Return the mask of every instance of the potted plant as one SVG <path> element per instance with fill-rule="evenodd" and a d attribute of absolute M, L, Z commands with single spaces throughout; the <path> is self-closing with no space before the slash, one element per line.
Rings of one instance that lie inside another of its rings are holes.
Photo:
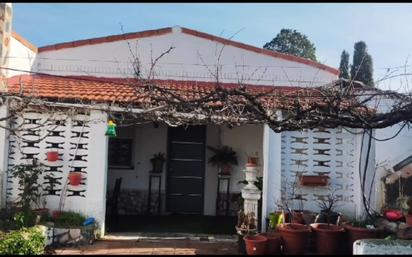
<path fill-rule="evenodd" d="M 266 238 L 266 244 L 264 254 L 267 255 L 276 255 L 280 254 L 281 250 L 281 237 L 278 231 L 270 231 L 272 232 L 260 233 L 259 236 L 264 236 L 262 237 Z"/>
<path fill-rule="evenodd" d="M 402 196 L 397 199 L 398 203 L 403 211 L 403 215 L 407 224 L 412 226 L 412 197 Z"/>
<path fill-rule="evenodd" d="M 231 165 L 237 165 L 238 163 L 238 158 L 236 153 L 231 147 L 227 146 L 223 146 L 220 148 L 216 148 L 209 146 L 208 145 L 208 149 L 214 152 L 213 156 L 209 158 L 208 162 L 215 166 L 217 166 L 220 170 L 219 174 L 224 175 L 231 175 L 232 167 Z"/>
<path fill-rule="evenodd" d="M 337 224 L 340 214 L 334 211 L 335 208 L 339 199 L 332 193 L 325 198 L 318 201 L 318 204 L 321 210 L 315 221 L 315 223 Z"/>
<path fill-rule="evenodd" d="M 80 185 L 82 177 L 82 173 L 80 172 L 69 172 L 69 179 L 70 185 L 75 186 L 76 186 Z"/>
<path fill-rule="evenodd" d="M 303 255 L 306 245 L 308 242 L 311 232 L 310 226 L 294 223 L 284 223 L 277 226 L 280 233 L 283 245 L 283 253 L 286 254 L 299 255 Z"/>
<path fill-rule="evenodd" d="M 262 255 L 265 253 L 267 238 L 262 235 L 257 234 L 256 219 L 254 213 L 250 213 L 246 214 L 241 209 L 238 213 L 238 221 L 236 227 L 237 232 L 239 237 L 239 247 L 242 252 L 246 251 L 247 255 Z"/>
<path fill-rule="evenodd" d="M 344 227 L 338 225 L 339 214 L 333 211 L 339 199 L 332 193 L 325 198 L 319 201 L 321 209 L 320 215 L 315 222 L 322 222 L 320 223 L 315 223 L 311 224 L 311 227 L 314 232 L 316 244 L 317 254 L 333 254 L 339 252 L 343 250 L 341 247 L 344 239 L 345 231 Z"/>
<path fill-rule="evenodd" d="M 353 249 L 353 244 L 356 240 L 365 239 L 380 238 L 381 234 L 382 231 L 375 227 L 375 223 L 376 219 L 380 216 L 376 215 L 373 216 L 368 218 L 364 220 L 360 221 L 355 220 L 351 222 L 345 223 L 344 227 L 347 232 L 348 240 L 348 249 L 351 253 Z"/>
<path fill-rule="evenodd" d="M 257 151 L 256 153 L 249 155 L 247 155 L 247 164 L 254 165 L 254 166 L 258 166 L 259 164 L 259 159 Z"/>
<path fill-rule="evenodd" d="M 165 160 L 165 155 L 163 153 L 159 152 L 160 153 L 154 154 L 154 155 L 150 160 L 152 164 L 152 171 L 150 172 L 157 173 L 161 173 L 163 170 L 163 166 L 166 159 Z"/>
<path fill-rule="evenodd" d="M 310 225 L 314 232 L 316 244 L 317 254 L 334 254 L 339 253 L 343 250 L 342 243 L 345 238 L 345 231 L 344 227 L 332 224 L 318 223 L 314 223 Z"/>
<path fill-rule="evenodd" d="M 57 150 L 49 150 L 47 153 L 47 161 L 52 162 L 54 162 L 58 160 L 59 158 L 59 154 Z"/>

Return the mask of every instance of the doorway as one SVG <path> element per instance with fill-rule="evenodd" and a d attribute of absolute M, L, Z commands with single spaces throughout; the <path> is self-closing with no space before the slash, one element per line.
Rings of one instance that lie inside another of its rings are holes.
<path fill-rule="evenodd" d="M 197 214 L 202 215 L 204 206 L 205 154 L 206 130 L 206 126 L 201 125 L 195 126 L 168 127 L 168 154 L 166 184 L 166 211 L 175 214 Z"/>

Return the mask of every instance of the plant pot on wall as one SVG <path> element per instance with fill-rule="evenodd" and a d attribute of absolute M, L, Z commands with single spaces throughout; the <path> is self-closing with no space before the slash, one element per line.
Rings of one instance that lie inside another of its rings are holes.
<path fill-rule="evenodd" d="M 328 179 L 329 177 L 325 175 L 303 175 L 299 177 L 299 179 L 300 185 L 305 186 L 326 186 L 328 181 Z"/>
<path fill-rule="evenodd" d="M 48 151 L 47 154 L 47 159 L 49 162 L 53 162 L 58 160 L 59 158 L 59 156 L 58 151 Z"/>
<path fill-rule="evenodd" d="M 70 185 L 75 186 L 76 186 L 80 185 L 82 177 L 82 176 L 81 172 L 70 172 L 69 177 L 69 179 Z"/>

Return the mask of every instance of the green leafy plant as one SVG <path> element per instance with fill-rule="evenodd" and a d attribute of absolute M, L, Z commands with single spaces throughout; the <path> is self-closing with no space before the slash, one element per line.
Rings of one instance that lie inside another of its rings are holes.
<path fill-rule="evenodd" d="M 41 255 L 44 253 L 45 243 L 45 238 L 42 233 L 41 229 L 38 227 L 32 227 L 30 228 L 23 228 L 19 230 L 13 231 L 9 233 L 0 233 L 0 255 Z"/>
<path fill-rule="evenodd" d="M 86 219 L 82 214 L 74 212 L 61 212 L 55 219 L 54 217 L 54 222 L 56 226 L 68 227 L 81 226 Z"/>
<path fill-rule="evenodd" d="M 31 211 L 21 211 L 23 212 L 18 212 L 14 214 L 13 219 L 14 223 L 20 228 L 27 227 L 31 227 L 35 225 L 36 221 L 36 215 Z"/>
<path fill-rule="evenodd" d="M 219 166 L 220 167 L 224 165 L 231 165 L 229 164 L 237 165 L 238 163 L 238 159 L 237 154 L 231 147 L 227 146 L 222 146 L 221 148 L 217 148 L 209 146 L 207 148 L 215 153 L 214 154 L 213 156 L 209 158 L 208 162 L 215 166 Z"/>
<path fill-rule="evenodd" d="M 11 176 L 18 179 L 18 182 L 20 191 L 18 195 L 18 199 L 17 203 L 22 207 L 25 212 L 30 211 L 32 204 L 37 204 L 35 205 L 40 206 L 40 201 L 42 193 L 42 186 L 38 182 L 39 179 L 44 170 L 41 164 L 34 160 L 32 164 L 22 164 L 13 166 L 10 170 Z"/>
<path fill-rule="evenodd" d="M 396 201 L 397 201 L 397 205 L 402 209 L 405 214 L 412 214 L 412 197 L 408 196 L 402 196 L 398 197 Z"/>

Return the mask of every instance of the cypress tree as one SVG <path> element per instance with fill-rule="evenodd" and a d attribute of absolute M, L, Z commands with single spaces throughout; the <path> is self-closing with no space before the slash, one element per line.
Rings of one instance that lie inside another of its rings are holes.
<path fill-rule="evenodd" d="M 350 78 L 349 73 L 349 55 L 344 49 L 341 55 L 340 65 L 339 67 L 340 73 L 339 78 L 349 79 Z"/>
<path fill-rule="evenodd" d="M 363 82 L 366 86 L 372 87 L 374 86 L 373 77 L 373 67 L 372 58 L 367 52 L 367 47 L 364 41 L 360 41 L 355 43 L 354 47 L 354 51 L 353 60 L 351 71 L 351 79 Z"/>

